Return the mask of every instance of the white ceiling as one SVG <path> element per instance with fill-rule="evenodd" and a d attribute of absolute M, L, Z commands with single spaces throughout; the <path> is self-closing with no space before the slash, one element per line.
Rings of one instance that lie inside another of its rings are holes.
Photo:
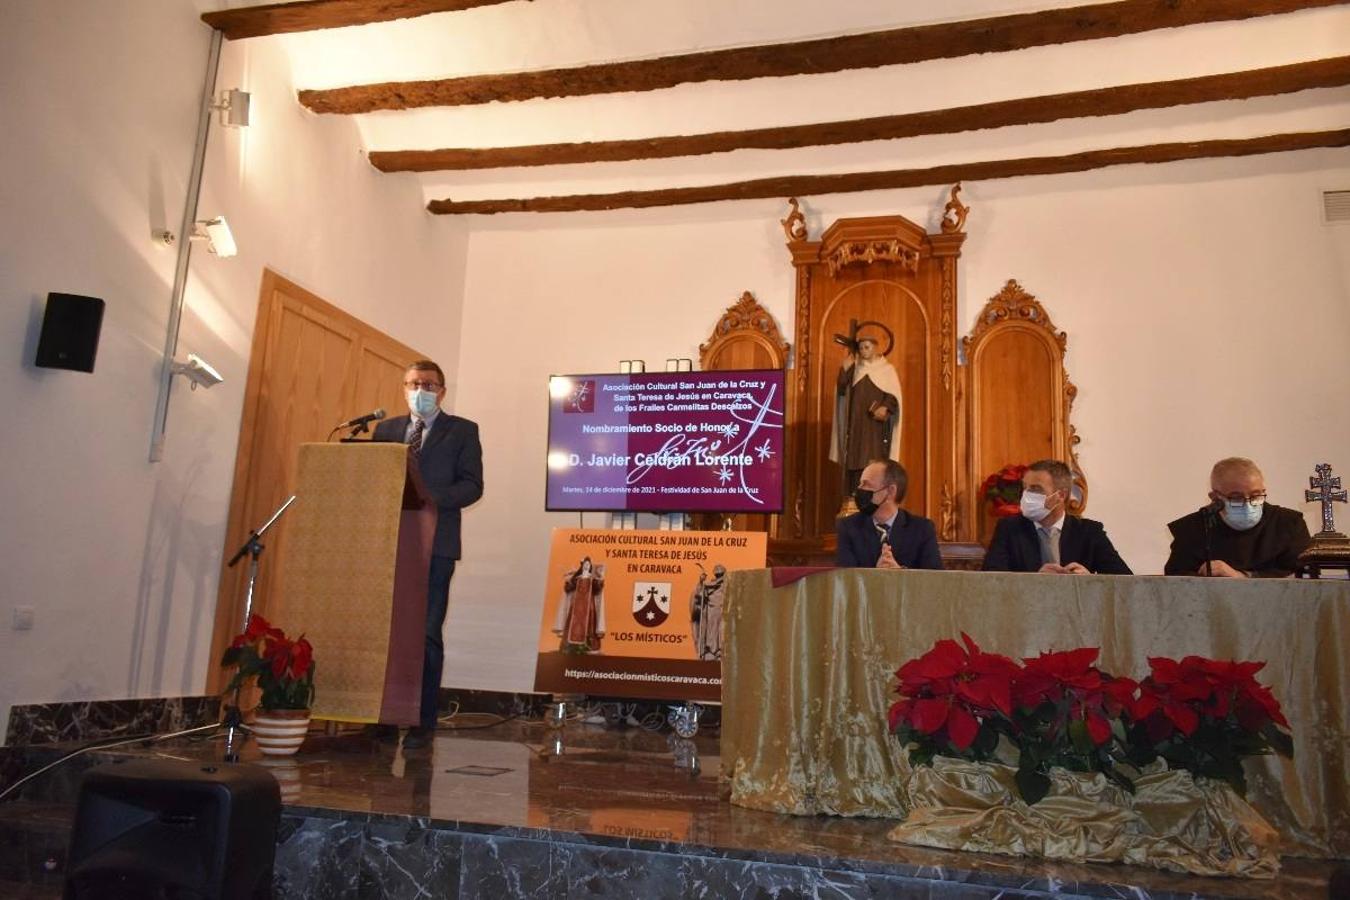
<path fill-rule="evenodd" d="M 659 91 L 370 113 L 354 117 L 367 151 L 506 146 L 684 134 L 869 117 L 1109 86 L 1250 69 L 1341 55 L 1350 51 L 1350 7 L 1340 7 L 989 55 L 817 75 L 689 84 Z M 1070 5 L 992 0 L 950 0 L 934 13 L 930 5 L 868 0 L 533 0 L 372 25 L 252 39 L 279 42 L 291 61 L 296 90 L 570 66 L 959 20 Z M 1155 143 L 1350 127 L 1350 89 L 1336 88 L 1276 97 L 904 140 L 780 151 L 751 151 L 667 160 L 390 176 L 419 178 L 426 198 L 472 199 L 597 192 L 720 183 L 768 176 L 904 168 Z"/>

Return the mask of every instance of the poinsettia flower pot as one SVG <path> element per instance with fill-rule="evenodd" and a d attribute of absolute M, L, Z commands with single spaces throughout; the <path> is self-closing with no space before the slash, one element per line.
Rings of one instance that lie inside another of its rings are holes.
<path fill-rule="evenodd" d="M 297 752 L 304 740 L 309 728 L 311 714 L 309 709 L 289 710 L 267 710 L 259 709 L 252 725 L 253 734 L 260 751 L 264 754 L 275 756 L 289 756 Z"/>

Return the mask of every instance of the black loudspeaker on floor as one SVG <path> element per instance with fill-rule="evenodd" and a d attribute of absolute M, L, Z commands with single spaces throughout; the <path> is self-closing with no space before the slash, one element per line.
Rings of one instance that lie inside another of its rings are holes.
<path fill-rule="evenodd" d="M 281 802 L 277 780 L 263 767 L 172 760 L 137 760 L 91 768 L 81 783 L 70 846 L 64 900 L 259 900 L 270 897 Z"/>

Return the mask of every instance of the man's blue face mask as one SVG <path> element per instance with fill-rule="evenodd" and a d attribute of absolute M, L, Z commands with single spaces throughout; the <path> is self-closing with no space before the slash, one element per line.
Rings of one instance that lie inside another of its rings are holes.
<path fill-rule="evenodd" d="M 407 400 L 410 411 L 415 415 L 421 418 L 425 418 L 438 408 L 437 393 L 430 391 L 418 389 L 407 391 Z"/>

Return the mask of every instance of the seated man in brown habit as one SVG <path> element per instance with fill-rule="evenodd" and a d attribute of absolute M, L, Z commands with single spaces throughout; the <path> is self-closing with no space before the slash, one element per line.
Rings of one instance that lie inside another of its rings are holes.
<path fill-rule="evenodd" d="M 1297 571 L 1299 554 L 1309 546 L 1311 538 L 1303 515 L 1297 511 L 1266 503 L 1266 488 L 1262 471 L 1249 459 L 1234 457 L 1218 461 L 1210 472 L 1210 505 L 1170 523 L 1168 527 L 1174 538 L 1164 572 L 1168 575 L 1210 575 L 1218 577 L 1284 577 Z"/>
<path fill-rule="evenodd" d="M 1062 461 L 1046 459 L 1032 463 L 1022 478 L 1021 515 L 1000 519 L 983 562 L 984 571 L 1037 572 L 1059 574 L 1131 574 L 1131 570 L 1118 554 L 1100 522 L 1067 515 L 1067 502 L 1073 485 L 1072 470 Z"/>

